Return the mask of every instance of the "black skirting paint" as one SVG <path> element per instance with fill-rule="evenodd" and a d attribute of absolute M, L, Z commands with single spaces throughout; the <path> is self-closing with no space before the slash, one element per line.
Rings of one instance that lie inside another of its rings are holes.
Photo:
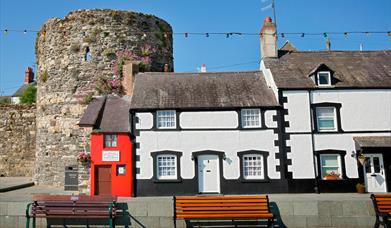
<path fill-rule="evenodd" d="M 302 179 L 276 180 L 272 179 L 266 182 L 243 182 L 239 180 L 227 180 L 223 179 L 221 183 L 221 190 L 220 194 L 230 195 L 231 194 L 260 194 L 283 193 L 315 193 L 314 188 L 315 179 Z M 184 179 L 180 182 L 168 183 L 160 183 L 150 179 L 137 179 L 137 196 L 161 196 L 184 195 L 195 195 L 199 194 L 198 189 L 198 182 L 193 179 Z M 319 180 L 320 193 L 339 193 L 356 192 L 355 185 L 362 181 L 358 178 L 356 179 L 352 179 L 329 181 Z"/>

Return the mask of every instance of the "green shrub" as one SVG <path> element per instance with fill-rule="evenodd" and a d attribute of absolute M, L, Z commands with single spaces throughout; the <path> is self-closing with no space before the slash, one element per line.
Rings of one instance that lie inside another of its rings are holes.
<path fill-rule="evenodd" d="M 23 104 L 32 104 L 36 102 L 36 94 L 37 90 L 36 86 L 33 86 L 31 85 L 27 87 L 20 98 L 20 102 Z"/>
<path fill-rule="evenodd" d="M 8 97 L 0 97 L 0 105 L 5 104 L 10 104 L 11 103 L 11 99 Z"/>

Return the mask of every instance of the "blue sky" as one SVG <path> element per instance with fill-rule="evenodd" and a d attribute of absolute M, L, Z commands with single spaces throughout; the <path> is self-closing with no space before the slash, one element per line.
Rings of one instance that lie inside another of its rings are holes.
<path fill-rule="evenodd" d="M 272 16 L 272 10 L 261 11 L 261 8 L 267 5 L 270 0 L 140 0 L 5 0 L 0 0 L 0 29 L 39 30 L 42 24 L 48 19 L 54 17 L 63 17 L 71 11 L 78 9 L 95 8 L 106 8 L 136 11 L 153 14 L 165 20 L 172 25 L 174 32 L 244 32 L 255 33 L 259 32 L 264 18 L 268 15 Z M 297 32 L 312 33 L 358 31 L 391 31 L 391 0 L 276 0 L 278 32 Z M 208 71 L 228 71 L 257 70 L 259 57 L 259 36 L 233 36 L 227 39 L 224 35 L 207 37 L 201 36 L 191 36 L 187 38 L 177 34 L 174 38 L 174 63 L 176 72 L 193 72 L 204 62 L 207 66 Z M 6 35 L 2 32 L 0 36 L 0 94 L 7 95 L 11 94 L 23 83 L 24 71 L 27 66 L 34 66 L 35 59 L 34 52 L 35 33 L 20 33 L 10 32 Z M 342 35 L 329 35 L 334 50 L 358 50 L 361 42 L 364 46 L 364 50 L 391 49 L 391 38 L 383 34 L 355 35 L 351 34 L 346 38 Z M 307 36 L 303 38 L 298 35 L 286 35 L 284 39 L 279 38 L 280 45 L 287 40 L 291 41 L 299 50 L 325 50 L 325 41 L 323 36 Z"/>

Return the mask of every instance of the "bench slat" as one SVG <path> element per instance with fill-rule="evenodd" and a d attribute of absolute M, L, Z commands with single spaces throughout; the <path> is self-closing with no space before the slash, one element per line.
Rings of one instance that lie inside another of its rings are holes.
<path fill-rule="evenodd" d="M 184 207 L 178 208 L 177 206 L 177 211 L 204 211 L 213 210 L 217 211 L 222 210 L 268 210 L 268 208 L 266 207 Z"/>
<path fill-rule="evenodd" d="M 222 200 L 229 199 L 267 199 L 267 197 L 265 196 L 176 196 L 177 201 L 178 200 L 185 199 L 193 199 L 198 200 L 203 198 L 212 199 L 218 199 Z"/>
<path fill-rule="evenodd" d="M 267 201 L 265 200 L 260 200 L 242 199 L 232 199 L 221 201 L 223 200 L 213 199 L 200 199 L 198 200 L 177 200 L 178 203 L 214 203 L 221 203 L 225 202 L 230 203 L 237 203 L 235 202 L 241 203 L 239 202 L 246 203 L 264 203 Z"/>
<path fill-rule="evenodd" d="M 232 218 L 230 219 L 239 218 L 273 218 L 273 214 L 269 213 L 270 214 L 235 214 L 237 213 L 231 214 L 215 214 L 205 213 L 203 214 L 177 214 L 177 218 L 192 219 L 204 219 L 211 218 Z"/>
<path fill-rule="evenodd" d="M 193 207 L 191 206 L 197 207 L 197 206 L 201 207 L 206 206 L 228 206 L 226 207 L 233 206 L 266 206 L 267 208 L 267 204 L 251 203 L 201 203 L 199 204 L 195 202 L 193 203 L 177 203 L 176 206 L 179 207 L 186 206 Z"/>

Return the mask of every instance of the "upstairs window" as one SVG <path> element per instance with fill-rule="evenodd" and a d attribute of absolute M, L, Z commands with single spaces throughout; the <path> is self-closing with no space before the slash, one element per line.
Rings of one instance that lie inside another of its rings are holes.
<path fill-rule="evenodd" d="M 241 123 L 243 128 L 250 128 L 261 127 L 261 120 L 260 109 L 242 109 L 241 112 Z"/>
<path fill-rule="evenodd" d="M 318 86 L 331 86 L 331 75 L 329 71 L 321 71 L 317 73 L 317 82 Z"/>
<path fill-rule="evenodd" d="M 113 147 L 117 147 L 117 135 L 113 134 L 108 134 L 104 135 L 104 146 L 107 148 Z"/>
<path fill-rule="evenodd" d="M 156 118 L 157 128 L 160 129 L 175 129 L 176 127 L 176 111 L 174 110 L 165 110 L 161 111 L 157 111 L 156 114 Z"/>
<path fill-rule="evenodd" d="M 336 124 L 336 114 L 335 107 L 316 107 L 316 115 L 317 127 L 318 131 L 333 131 L 337 130 Z"/>

